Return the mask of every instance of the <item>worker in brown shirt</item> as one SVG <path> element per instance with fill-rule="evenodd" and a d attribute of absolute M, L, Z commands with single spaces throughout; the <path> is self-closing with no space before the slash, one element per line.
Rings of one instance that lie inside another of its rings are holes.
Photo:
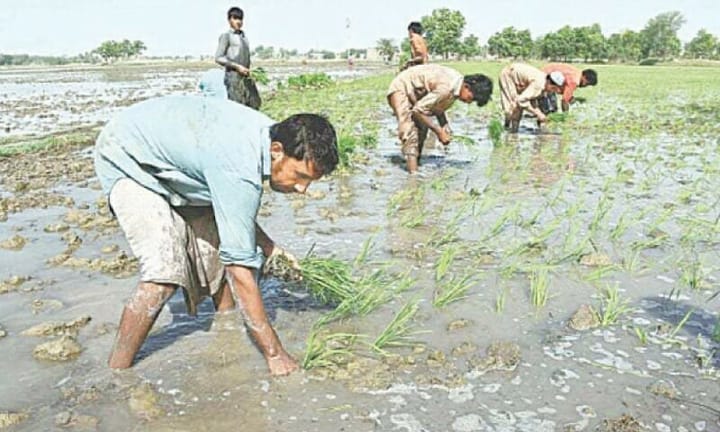
<path fill-rule="evenodd" d="M 411 53 L 411 57 L 405 64 L 402 69 L 402 71 L 412 66 L 424 64 L 428 64 L 428 50 L 426 42 L 423 36 L 423 29 L 421 23 L 413 20 L 408 27 L 408 36 L 410 44 Z"/>
<path fill-rule="evenodd" d="M 539 125 L 546 121 L 546 116 L 533 102 L 545 92 L 562 92 L 565 84 L 563 73 L 557 72 L 548 74 L 532 66 L 521 63 L 514 63 L 504 68 L 501 72 L 499 79 L 501 94 L 501 104 L 505 117 L 505 127 L 514 133 L 518 131 L 519 125 L 523 110 L 527 110 L 535 115 Z"/>
<path fill-rule="evenodd" d="M 441 65 L 430 64 L 416 66 L 399 73 L 390 84 L 387 94 L 388 102 L 398 120 L 398 134 L 402 147 L 402 152 L 406 159 L 408 173 L 413 173 L 417 170 L 418 162 L 428 130 L 432 130 L 443 145 L 447 145 L 451 140 L 450 131 L 445 111 L 458 99 L 467 104 L 475 100 L 478 106 L 484 106 L 489 100 L 492 93 L 492 82 L 486 75 L 478 74 L 464 76 L 455 70 Z"/>
<path fill-rule="evenodd" d="M 589 69 L 581 70 L 575 67 L 565 63 L 550 63 L 543 67 L 543 71 L 547 74 L 557 71 L 563 73 L 565 80 L 565 85 L 562 94 L 562 111 L 565 112 L 569 111 L 569 106 L 574 98 L 574 91 L 579 87 L 593 86 L 597 84 L 597 74 L 595 70 Z M 553 112 L 557 111 L 556 93 L 548 93 L 543 96 L 544 100 L 540 102 L 540 106 L 544 113 Z"/>

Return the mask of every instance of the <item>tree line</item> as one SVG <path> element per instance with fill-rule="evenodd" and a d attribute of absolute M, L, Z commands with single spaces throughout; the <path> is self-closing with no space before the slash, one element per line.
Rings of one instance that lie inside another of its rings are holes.
<path fill-rule="evenodd" d="M 430 54 L 446 57 L 464 58 L 487 54 L 501 58 L 527 59 L 531 58 L 560 61 L 570 61 L 601 62 L 605 61 L 622 62 L 657 61 L 681 57 L 696 59 L 720 59 L 720 42 L 716 36 L 703 29 L 699 30 L 696 36 L 683 47 L 677 33 L 685 22 L 683 15 L 676 11 L 662 13 L 650 19 L 641 31 L 628 30 L 605 37 L 599 24 L 576 27 L 568 25 L 534 39 L 529 29 L 504 28 L 490 36 L 486 45 L 482 46 L 474 34 L 463 37 L 466 21 L 461 12 L 444 8 L 434 10 L 420 21 L 425 31 L 425 36 Z M 392 39 L 384 38 L 377 41 L 376 48 L 381 55 L 391 61 L 396 54 L 409 51 L 406 38 L 398 48 Z"/>
<path fill-rule="evenodd" d="M 501 58 L 527 59 L 531 58 L 560 61 L 610 62 L 651 62 L 679 58 L 720 60 L 720 39 L 702 28 L 694 38 L 683 46 L 677 34 L 685 21 L 684 15 L 676 11 L 662 13 L 650 19 L 642 30 L 627 30 L 605 37 L 599 24 L 576 27 L 568 25 L 534 39 L 529 29 L 504 28 L 490 36 L 486 44 L 482 46 L 476 34 L 463 35 L 467 21 L 460 11 L 440 8 L 421 18 L 429 51 L 444 58 L 469 58 L 487 54 Z M 54 64 L 111 62 L 137 57 L 147 49 L 145 43 L 139 40 L 131 41 L 126 39 L 121 41 L 110 40 L 103 42 L 94 50 L 71 57 L 0 54 L 0 65 Z M 399 46 L 391 38 L 382 38 L 375 43 L 379 54 L 390 61 L 398 54 L 406 57 L 410 47 L 406 37 Z M 253 54 L 260 59 L 296 57 L 299 51 L 262 45 L 255 48 Z M 311 50 L 306 56 L 330 59 L 336 58 L 336 54 L 327 50 Z M 365 50 L 352 50 L 341 53 L 342 57 L 352 56 L 359 57 L 364 56 Z"/>

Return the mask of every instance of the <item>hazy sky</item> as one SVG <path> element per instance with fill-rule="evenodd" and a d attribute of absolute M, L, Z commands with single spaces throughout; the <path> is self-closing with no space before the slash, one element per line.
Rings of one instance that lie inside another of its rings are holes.
<path fill-rule="evenodd" d="M 49 55 L 73 55 L 96 48 L 103 40 L 116 39 L 143 40 L 148 48 L 147 55 L 210 55 L 214 53 L 218 35 L 227 29 L 226 10 L 235 4 L 245 9 L 245 27 L 252 46 L 265 45 L 298 49 L 302 52 L 314 47 L 340 50 L 351 47 L 372 47 L 379 38 L 387 37 L 399 42 L 405 35 L 408 22 L 428 14 L 435 8 L 446 7 L 461 11 L 466 18 L 466 34 L 475 33 L 484 45 L 489 36 L 506 26 L 530 30 L 535 37 L 566 25 L 578 26 L 599 23 L 606 35 L 626 29 L 640 30 L 650 18 L 662 12 L 679 10 L 688 20 L 679 33 L 681 40 L 689 41 L 701 27 L 720 37 L 720 0 L 535 0 L 509 0 L 492 2 L 480 0 L 374 0 L 356 1 L 334 0 L 247 0 L 240 1 L 218 0 L 0 0 L 0 53 L 23 53 Z"/>

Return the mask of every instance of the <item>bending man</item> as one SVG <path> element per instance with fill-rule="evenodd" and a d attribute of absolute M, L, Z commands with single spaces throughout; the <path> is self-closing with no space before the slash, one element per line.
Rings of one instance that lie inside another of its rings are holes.
<path fill-rule="evenodd" d="M 431 64 L 412 67 L 398 74 L 391 83 L 387 93 L 387 100 L 398 120 L 398 134 L 409 173 L 414 173 L 417 169 L 423 146 L 428 130 L 432 130 L 443 145 L 448 145 L 451 140 L 450 128 L 445 112 L 457 100 L 467 103 L 475 101 L 482 108 L 489 100 L 492 93 L 492 82 L 486 75 L 478 74 L 464 76 L 455 70 L 441 65 Z"/>
<path fill-rule="evenodd" d="M 332 125 L 322 117 L 311 114 L 296 114 L 278 124 L 263 114 L 225 99 L 197 95 L 155 98 L 137 104 L 120 113 L 106 125 L 98 137 L 95 150 L 96 171 L 114 213 L 140 266 L 140 283 L 124 308 L 109 364 L 111 368 L 129 368 L 162 307 L 178 288 L 183 288 L 191 315 L 204 296 L 212 295 L 217 311 L 232 311 L 237 301 L 249 332 L 264 356 L 272 375 L 288 374 L 298 368 L 296 361 L 286 352 L 267 317 L 256 279 L 264 259 L 283 255 L 292 262 L 294 258 L 282 250 L 257 224 L 255 219 L 260 205 L 264 179 L 268 179 L 272 189 L 282 193 L 304 193 L 311 182 L 333 171 L 338 162 L 336 135 Z"/>

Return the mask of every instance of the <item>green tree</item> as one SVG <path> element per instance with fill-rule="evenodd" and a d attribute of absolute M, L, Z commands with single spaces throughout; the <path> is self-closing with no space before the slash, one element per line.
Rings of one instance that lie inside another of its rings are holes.
<path fill-rule="evenodd" d="M 539 47 L 540 57 L 558 61 L 569 61 L 576 56 L 575 32 L 571 27 L 566 25 L 557 31 L 546 34 L 539 42 Z"/>
<path fill-rule="evenodd" d="M 456 54 L 460 53 L 462 43 L 460 39 L 463 33 L 466 22 L 465 18 L 461 12 L 444 8 L 433 10 L 429 16 L 422 16 L 421 21 L 422 25 L 426 33 L 426 40 L 430 53 L 435 54 L 440 54 L 446 59 L 452 54 Z"/>
<path fill-rule="evenodd" d="M 528 58 L 533 49 L 533 41 L 529 30 L 516 30 L 513 26 L 507 27 L 491 36 L 488 40 L 488 50 L 490 54 L 505 58 Z"/>
<path fill-rule="evenodd" d="M 481 55 L 483 50 L 479 43 L 478 37 L 473 34 L 470 34 L 463 39 L 460 49 L 460 55 L 467 59 Z"/>
<path fill-rule="evenodd" d="M 640 32 L 642 37 L 642 55 L 646 58 L 656 58 L 663 59 L 676 56 L 680 53 L 681 45 L 677 33 L 685 22 L 685 19 L 681 13 L 677 11 L 673 11 L 660 14 L 649 20 L 644 29 Z"/>
<path fill-rule="evenodd" d="M 700 29 L 697 34 L 685 47 L 685 55 L 690 58 L 711 59 L 719 58 L 720 53 L 720 43 L 718 42 L 718 38 L 704 29 Z"/>
<path fill-rule="evenodd" d="M 376 48 L 379 54 L 388 61 L 392 61 L 393 57 L 397 51 L 397 48 L 394 43 L 392 39 L 383 38 L 376 41 Z"/>
<path fill-rule="evenodd" d="M 607 55 L 606 39 L 602 33 L 600 25 L 596 23 L 591 26 L 580 27 L 574 28 L 574 44 L 575 48 L 574 57 L 579 58 L 583 58 L 585 62 L 592 60 L 603 60 Z"/>
<path fill-rule="evenodd" d="M 254 56 L 255 56 L 260 59 L 270 59 L 274 57 L 275 51 L 274 47 L 270 46 L 264 47 L 266 46 L 260 45 L 254 49 Z"/>
<path fill-rule="evenodd" d="M 622 33 L 615 33 L 610 36 L 607 41 L 608 59 L 612 61 L 631 62 L 639 61 L 642 57 L 642 38 L 640 33 L 631 30 L 627 30 Z"/>

